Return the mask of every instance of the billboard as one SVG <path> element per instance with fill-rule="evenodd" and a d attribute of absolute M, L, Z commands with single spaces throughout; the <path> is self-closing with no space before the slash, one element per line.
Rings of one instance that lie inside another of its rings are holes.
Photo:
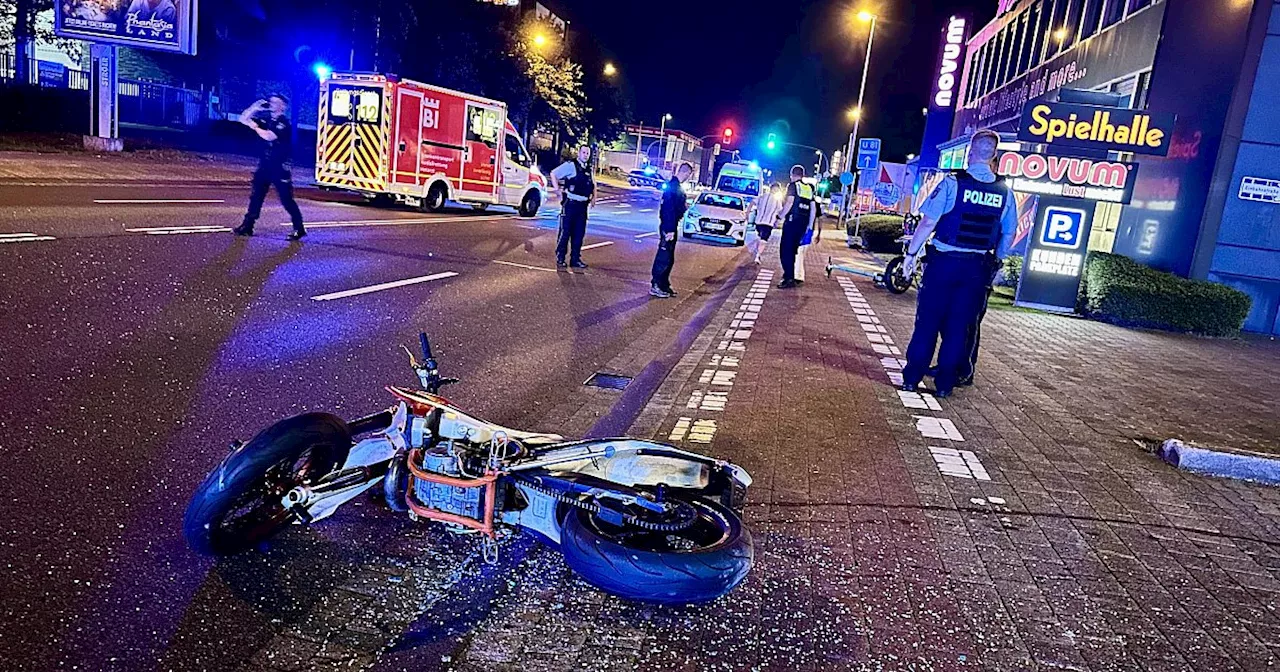
<path fill-rule="evenodd" d="M 1015 300 L 1016 305 L 1057 312 L 1075 312 L 1086 252 L 1092 225 L 1092 208 L 1080 208 L 1077 201 L 1053 197 L 1044 197 L 1040 199 L 1036 220 L 1031 234 L 1027 239 L 1027 250 Z"/>
<path fill-rule="evenodd" d="M 56 0 L 55 13 L 55 33 L 61 37 L 86 40 L 100 44 L 118 45 L 188 54 L 194 54 L 196 50 L 196 32 L 197 0 Z"/>

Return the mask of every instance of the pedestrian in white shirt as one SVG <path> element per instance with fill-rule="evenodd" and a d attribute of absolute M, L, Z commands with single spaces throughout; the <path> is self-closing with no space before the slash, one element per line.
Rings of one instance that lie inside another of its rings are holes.
<path fill-rule="evenodd" d="M 773 230 L 777 225 L 781 210 L 784 194 L 781 184 L 774 182 L 766 193 L 761 196 L 757 210 L 755 229 L 757 234 L 753 251 L 755 264 L 759 264 L 762 256 L 767 249 Z"/>

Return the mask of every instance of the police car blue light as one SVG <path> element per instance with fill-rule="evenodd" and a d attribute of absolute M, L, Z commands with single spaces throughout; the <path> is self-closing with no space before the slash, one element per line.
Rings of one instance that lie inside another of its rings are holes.
<path fill-rule="evenodd" d="M 1076 249 L 1081 245 L 1080 234 L 1083 229 L 1085 211 L 1056 207 L 1049 207 L 1046 211 L 1044 226 L 1041 235 L 1041 245 L 1069 249 Z"/>

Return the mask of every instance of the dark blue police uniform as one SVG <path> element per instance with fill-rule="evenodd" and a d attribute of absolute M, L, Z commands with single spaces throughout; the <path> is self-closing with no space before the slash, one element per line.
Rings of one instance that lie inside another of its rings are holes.
<path fill-rule="evenodd" d="M 268 190 L 274 186 L 283 207 L 290 216 L 295 235 L 305 235 L 302 213 L 294 198 L 291 173 L 292 127 L 286 116 L 273 116 L 257 117 L 253 120 L 260 128 L 273 132 L 277 139 L 266 142 L 266 147 L 252 178 L 251 191 L 248 208 L 241 225 L 236 229 L 237 233 L 251 235 L 264 203 Z"/>
<path fill-rule="evenodd" d="M 563 181 L 566 194 L 563 203 L 556 252 L 558 265 L 564 266 L 567 251 L 569 255 L 569 263 L 576 267 L 586 267 L 581 258 L 581 250 L 586 230 L 589 200 L 593 196 L 595 187 L 589 166 L 584 166 L 574 159 L 575 174 Z"/>
<path fill-rule="evenodd" d="M 933 239 L 942 245 L 930 251 L 919 293 L 915 326 L 906 354 L 907 363 L 903 375 L 905 389 L 916 389 L 929 368 L 940 336 L 941 340 L 935 384 L 938 396 L 950 395 L 971 354 L 969 338 L 983 308 L 991 275 L 991 265 L 1002 237 L 1002 215 L 1006 206 L 1015 197 L 1002 178 L 990 183 L 979 181 L 966 171 L 955 173 L 956 190 L 954 207 L 938 219 Z"/>
<path fill-rule="evenodd" d="M 809 225 L 814 206 L 814 190 L 812 186 L 800 180 L 794 180 L 788 185 L 786 196 L 792 198 L 792 206 L 788 212 L 783 213 L 784 218 L 780 243 L 780 259 L 783 272 L 783 278 L 779 286 L 790 287 L 796 285 L 795 274 L 796 255 Z"/>

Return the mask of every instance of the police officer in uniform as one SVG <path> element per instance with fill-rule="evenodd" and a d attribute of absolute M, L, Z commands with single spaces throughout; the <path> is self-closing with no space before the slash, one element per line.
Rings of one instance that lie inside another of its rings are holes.
<path fill-rule="evenodd" d="M 817 209 L 814 202 L 815 192 L 813 186 L 803 182 L 806 170 L 800 165 L 794 165 L 790 171 L 790 183 L 787 188 L 786 195 L 781 212 L 784 218 L 780 243 L 780 259 L 783 271 L 783 278 L 778 287 L 783 288 L 795 287 L 802 282 L 795 279 L 795 269 L 797 254 L 806 231 L 812 228 L 816 219 Z"/>
<path fill-rule="evenodd" d="M 595 186 L 590 167 L 591 149 L 587 144 L 578 149 L 576 159 L 566 162 L 551 172 L 553 188 L 561 194 L 562 210 L 556 250 L 557 267 L 566 267 L 566 251 L 569 251 L 569 267 L 584 269 L 588 267 L 581 259 L 581 251 L 587 223 L 588 208 L 594 196 Z"/>
<path fill-rule="evenodd" d="M 266 142 L 266 147 L 253 176 L 248 209 L 240 226 L 233 229 L 234 235 L 251 237 L 268 190 L 274 185 L 282 205 L 291 217 L 293 231 L 289 236 L 289 240 L 297 240 L 306 235 L 302 214 L 293 196 L 293 185 L 291 175 L 292 127 L 285 114 L 288 102 L 284 95 L 275 92 L 266 99 L 257 101 L 240 115 L 239 121 L 251 129 Z"/>
<path fill-rule="evenodd" d="M 940 335 L 942 340 L 935 377 L 936 397 L 946 397 L 951 394 L 971 355 L 968 342 L 971 329 L 976 328 L 984 304 L 994 265 L 1007 254 L 1017 228 L 1017 207 L 1012 190 L 993 172 L 999 136 L 989 131 L 979 131 L 970 141 L 969 168 L 944 178 L 920 208 L 922 221 L 909 244 L 903 268 L 906 275 L 913 273 L 923 248 L 932 234 L 933 240 L 918 299 L 915 327 L 906 355 L 907 364 L 903 372 L 903 390 L 916 391 L 930 366 Z"/>

